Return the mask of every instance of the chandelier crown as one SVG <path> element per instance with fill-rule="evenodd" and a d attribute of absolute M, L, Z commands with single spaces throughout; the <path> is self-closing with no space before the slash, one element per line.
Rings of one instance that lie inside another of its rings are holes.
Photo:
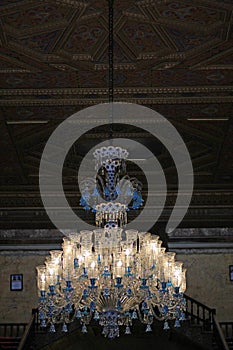
<path fill-rule="evenodd" d="M 96 162 L 96 165 L 107 166 L 112 163 L 116 166 L 119 166 L 121 160 L 125 160 L 127 159 L 129 154 L 127 150 L 120 147 L 109 146 L 107 147 L 103 147 L 96 149 L 93 153 L 94 158 Z"/>
<path fill-rule="evenodd" d="M 96 225 L 103 227 L 106 223 L 111 221 L 116 223 L 119 226 L 124 226 L 127 222 L 127 211 L 139 209 L 143 204 L 143 199 L 141 193 L 142 187 L 142 183 L 134 177 L 130 178 L 127 174 L 126 169 L 126 161 L 129 155 L 128 151 L 120 147 L 109 146 L 96 149 L 93 153 L 96 162 L 95 167 L 97 174 L 96 178 L 85 178 L 80 184 L 80 188 L 82 195 L 80 201 L 80 205 L 86 210 L 92 210 L 92 212 L 96 213 Z"/>

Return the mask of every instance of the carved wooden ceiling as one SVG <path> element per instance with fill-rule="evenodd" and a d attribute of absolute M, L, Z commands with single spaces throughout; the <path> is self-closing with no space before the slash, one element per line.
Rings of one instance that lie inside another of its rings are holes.
<path fill-rule="evenodd" d="M 114 100 L 135 103 L 147 106 L 159 112 L 174 125 L 185 141 L 193 161 L 195 181 L 195 188 L 191 207 L 183 222 L 183 227 L 208 226 L 233 226 L 233 164 L 232 160 L 233 144 L 233 120 L 232 113 L 233 91 L 233 0 L 143 0 L 114 0 Z M 108 101 L 108 0 L 40 0 L 0 0 L 0 133 L 0 202 L 1 228 L 51 227 L 43 209 L 39 193 L 38 178 L 40 158 L 45 144 L 52 132 L 65 118 L 86 107 Z M 153 150 L 165 170 L 169 191 L 166 207 L 160 221 L 165 222 L 169 215 L 169 209 L 175 199 L 177 178 L 174 166 L 167 151 L 145 131 L 117 127 L 112 131 L 115 137 L 127 137 L 138 140 Z M 78 164 L 89 148 L 107 137 L 107 128 L 93 130 L 82 138 L 78 146 L 74 145 L 64 169 L 64 186 L 72 206 L 78 207 L 76 187 Z"/>

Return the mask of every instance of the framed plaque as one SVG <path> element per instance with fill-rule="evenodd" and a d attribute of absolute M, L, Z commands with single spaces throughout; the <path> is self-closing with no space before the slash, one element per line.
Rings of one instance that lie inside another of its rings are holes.
<path fill-rule="evenodd" d="M 233 281 L 233 265 L 229 265 L 229 277 L 230 281 Z"/>
<path fill-rule="evenodd" d="M 10 277 L 10 290 L 13 291 L 22 291 L 23 289 L 23 274 L 11 274 Z"/>

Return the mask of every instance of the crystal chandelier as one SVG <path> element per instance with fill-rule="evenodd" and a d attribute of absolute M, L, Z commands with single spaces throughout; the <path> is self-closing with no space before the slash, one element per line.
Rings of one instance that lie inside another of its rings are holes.
<path fill-rule="evenodd" d="M 89 325 L 92 321 L 97 322 L 102 328 L 103 335 L 111 339 L 119 336 L 123 329 L 126 335 L 131 333 L 131 326 L 137 319 L 144 324 L 146 332 L 152 331 L 153 320 L 160 320 L 164 322 L 164 330 L 169 329 L 172 319 L 175 327 L 180 327 L 180 321 L 185 319 L 186 304 L 183 294 L 186 288 L 185 270 L 181 262 L 175 261 L 175 252 L 166 252 L 159 237 L 146 232 L 140 232 L 136 229 L 127 230 L 127 214 L 129 210 L 141 209 L 143 202 L 141 193 L 142 185 L 135 177 L 131 178 L 127 175 L 126 166 L 128 151 L 120 147 L 109 146 L 96 149 L 93 155 L 96 163 L 96 179 L 88 178 L 83 180 L 79 185 L 81 193 L 80 205 L 86 210 L 92 210 L 95 214 L 96 229 L 89 231 L 85 230 L 73 233 L 63 239 L 62 250 L 51 251 L 44 264 L 37 267 L 38 278 L 39 308 L 40 327 L 48 327 L 50 332 L 55 332 L 58 324 L 62 324 L 62 332 L 68 332 L 67 325 L 77 319 L 81 324 L 82 333 L 86 333 Z M 113 102 L 113 0 L 109 0 L 109 102 Z"/>
<path fill-rule="evenodd" d="M 127 152 L 119 147 L 110 147 L 98 149 L 94 153 L 97 165 L 105 166 L 101 180 L 103 192 L 103 197 L 106 201 L 95 206 L 97 228 L 92 231 L 85 230 L 71 234 L 63 240 L 62 250 L 51 251 L 43 266 L 37 266 L 38 278 L 38 286 L 40 298 L 39 315 L 41 327 L 49 327 L 50 332 L 55 332 L 55 324 L 62 323 L 62 331 L 67 332 L 67 324 L 76 319 L 81 323 L 83 333 L 87 333 L 87 326 L 93 320 L 97 321 L 102 328 L 103 335 L 111 339 L 120 336 L 120 326 L 125 326 L 125 334 L 131 334 L 130 327 L 137 318 L 146 325 L 146 332 L 152 331 L 151 325 L 155 319 L 164 321 L 164 329 L 169 329 L 169 320 L 175 320 L 174 327 L 180 327 L 180 321 L 185 319 L 185 300 L 182 295 L 186 288 L 185 271 L 182 266 L 182 262 L 175 261 L 175 253 L 166 251 L 158 237 L 147 232 L 139 232 L 135 230 L 125 230 L 121 228 L 127 223 L 127 204 L 113 201 L 119 193 L 117 189 L 119 177 Z M 131 190 L 135 191 L 135 187 L 131 186 Z M 124 157 L 119 157 L 120 152 Z M 129 180 L 126 184 L 132 184 Z"/>

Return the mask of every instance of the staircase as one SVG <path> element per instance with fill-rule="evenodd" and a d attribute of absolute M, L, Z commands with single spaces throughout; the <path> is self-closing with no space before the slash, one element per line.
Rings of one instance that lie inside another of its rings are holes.
<path fill-rule="evenodd" d="M 200 342 L 205 345 L 207 349 L 220 350 L 233 350 L 230 347 L 232 343 L 233 339 L 233 327 L 228 327 L 228 325 L 233 323 L 225 322 L 219 323 L 216 316 L 216 309 L 213 309 L 186 295 L 184 295 L 186 299 L 187 303 L 186 315 L 189 320 L 190 324 L 188 331 L 191 338 L 195 337 L 194 341 Z M 199 336 L 195 335 L 194 327 L 199 327 L 200 329 Z"/>
<path fill-rule="evenodd" d="M 133 344 L 133 348 L 137 349 L 137 343 L 143 342 L 143 348 L 147 343 L 152 350 L 156 344 L 156 349 L 168 349 L 222 350 L 233 350 L 233 322 L 218 322 L 216 315 L 216 310 L 209 307 L 186 295 L 185 296 L 187 302 L 186 317 L 187 319 L 179 329 L 171 327 L 171 331 L 163 332 L 161 322 L 158 322 L 154 328 L 153 334 L 145 335 L 144 331 L 140 330 L 140 326 L 136 326 L 133 337 L 122 335 L 123 344 L 119 339 L 110 342 L 112 344 L 107 344 L 108 341 L 100 334 L 100 329 L 95 325 L 89 327 L 89 332 L 86 336 L 81 333 L 80 324 L 76 322 L 70 324 L 68 334 L 64 334 L 60 328 L 57 333 L 52 334 L 39 327 L 37 308 L 33 310 L 32 317 L 29 324 L 0 324 L 0 349 L 21 350 L 32 350 L 62 349 L 71 344 L 67 349 L 72 349 L 72 344 L 76 343 L 76 348 L 80 345 L 80 350 L 88 344 L 88 349 L 96 349 L 96 341 L 99 344 L 101 349 L 112 349 L 117 346 L 123 350 L 125 345 L 128 350 L 131 346 L 130 339 L 136 338 L 136 348 Z M 159 348 L 158 339 L 164 344 Z"/>
<path fill-rule="evenodd" d="M 219 322 L 220 327 L 221 327 L 224 338 L 225 338 L 229 348 L 229 350 L 233 350 L 233 322 Z"/>
<path fill-rule="evenodd" d="M 19 346 L 21 338 L 15 337 L 0 337 L 0 348 L 1 350 L 5 349 L 12 350 L 17 350 Z"/>
<path fill-rule="evenodd" d="M 7 323 L 1 323 L 0 326 L 0 349 L 3 350 L 17 350 L 19 346 L 22 337 L 25 331 L 27 324 L 25 323 L 11 323 L 5 324 Z"/>

